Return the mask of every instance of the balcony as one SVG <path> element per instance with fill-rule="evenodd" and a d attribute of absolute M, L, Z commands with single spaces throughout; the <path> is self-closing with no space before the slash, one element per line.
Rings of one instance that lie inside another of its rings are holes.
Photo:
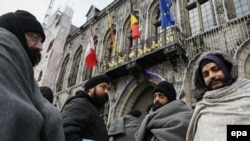
<path fill-rule="evenodd" d="M 183 48 L 179 38 L 180 36 L 180 31 L 178 27 L 174 26 L 168 29 L 167 29 L 158 35 L 140 43 L 132 47 L 128 50 L 119 53 L 119 54 L 120 55 L 111 57 L 109 60 L 103 60 L 101 63 L 100 71 L 101 73 L 105 73 L 114 79 L 128 74 L 140 71 L 143 71 L 148 68 L 165 61 L 169 60 L 173 66 L 176 66 L 176 61 L 178 57 L 182 57 L 183 59 L 187 61 L 185 56 L 186 52 Z"/>

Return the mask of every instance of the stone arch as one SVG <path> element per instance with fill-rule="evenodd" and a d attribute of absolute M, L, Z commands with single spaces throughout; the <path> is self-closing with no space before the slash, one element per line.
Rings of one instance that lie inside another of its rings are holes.
<path fill-rule="evenodd" d="M 132 78 L 128 81 L 121 93 L 119 97 L 118 97 L 114 106 L 115 108 L 113 111 L 112 119 L 113 118 L 114 119 L 123 115 L 127 113 L 132 109 L 137 109 L 141 111 L 142 112 L 142 116 L 140 117 L 141 121 L 145 116 L 146 111 L 146 107 L 153 102 L 152 92 L 153 88 L 155 85 L 156 84 L 163 80 L 164 79 L 160 76 L 156 74 L 149 72 L 147 72 L 146 76 L 141 80 L 139 81 L 138 79 Z"/>
<path fill-rule="evenodd" d="M 238 73 L 240 77 L 242 77 L 250 79 L 250 39 L 249 39 L 241 45 L 240 48 L 237 49 L 236 52 L 235 56 L 238 62 L 239 73 Z"/>
<path fill-rule="evenodd" d="M 188 106 L 193 107 L 194 107 L 195 103 L 196 103 L 196 99 L 194 97 L 191 92 L 191 90 L 193 83 L 192 81 L 194 69 L 197 61 L 199 57 L 202 54 L 200 53 L 195 56 L 190 60 L 188 65 L 186 71 L 183 81 L 184 81 L 183 84 L 184 85 L 183 88 L 182 96 L 181 97 L 185 97 L 184 100 Z M 184 96 L 183 95 L 184 93 Z"/>
<path fill-rule="evenodd" d="M 59 75 L 56 86 L 56 92 L 58 92 L 62 90 L 63 89 L 63 85 L 64 79 L 66 72 L 66 68 L 67 70 L 70 55 L 69 54 L 67 55 L 66 56 L 63 61 L 60 73 L 59 74 Z"/>

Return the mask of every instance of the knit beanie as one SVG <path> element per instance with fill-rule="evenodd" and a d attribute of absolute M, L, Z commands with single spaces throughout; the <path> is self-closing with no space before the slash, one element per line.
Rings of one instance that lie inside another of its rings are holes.
<path fill-rule="evenodd" d="M 131 110 L 128 114 L 133 115 L 131 116 L 137 117 L 137 118 L 141 116 L 142 113 L 138 110 L 134 109 L 135 110 Z"/>
<path fill-rule="evenodd" d="M 156 92 L 161 92 L 163 93 L 168 97 L 169 101 L 170 102 L 174 100 L 176 100 L 176 91 L 172 83 L 170 83 L 166 81 L 164 81 L 160 82 L 158 85 L 157 84 L 153 90 L 153 94 Z"/>
<path fill-rule="evenodd" d="M 44 42 L 45 38 L 45 34 L 41 24 L 40 23 L 36 18 L 35 16 L 28 12 L 23 10 L 17 10 L 15 13 L 15 14 L 20 21 L 25 32 L 31 32 L 38 33 L 40 34 L 42 38 L 42 42 Z"/>
<path fill-rule="evenodd" d="M 46 86 L 42 86 L 41 85 L 40 90 L 43 96 L 44 97 L 51 103 L 53 103 L 53 92 L 51 88 Z"/>
<path fill-rule="evenodd" d="M 199 70 L 198 74 L 198 78 L 201 83 L 203 83 L 204 87 L 205 86 L 204 81 L 202 74 L 202 68 L 207 64 L 213 62 L 217 64 L 224 74 L 226 78 L 226 80 L 229 80 L 230 78 L 230 64 L 224 60 L 224 59 L 217 55 L 208 55 L 204 57 L 200 62 L 198 72 Z"/>
<path fill-rule="evenodd" d="M 99 84 L 104 82 L 108 84 L 110 83 L 110 78 L 106 75 L 100 75 L 93 77 L 86 82 L 84 86 L 84 90 L 87 91 L 91 88 L 92 88 Z"/>

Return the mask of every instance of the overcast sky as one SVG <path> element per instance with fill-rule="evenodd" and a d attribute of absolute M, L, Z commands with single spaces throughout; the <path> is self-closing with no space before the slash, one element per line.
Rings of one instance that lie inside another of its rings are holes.
<path fill-rule="evenodd" d="M 30 12 L 35 15 L 40 22 L 43 23 L 45 15 L 51 0 L 0 0 L 0 15 L 4 14 L 8 12 L 13 12 L 18 9 L 21 9 L 26 10 Z M 101 10 L 107 6 L 112 2 L 115 0 L 54 0 L 53 11 L 59 7 L 62 3 L 69 3 L 70 6 L 73 7 L 74 13 L 73 17 L 72 24 L 78 27 L 79 27 L 84 23 L 86 22 L 86 15 L 91 5 L 93 5 L 99 9 L 100 10 Z"/>

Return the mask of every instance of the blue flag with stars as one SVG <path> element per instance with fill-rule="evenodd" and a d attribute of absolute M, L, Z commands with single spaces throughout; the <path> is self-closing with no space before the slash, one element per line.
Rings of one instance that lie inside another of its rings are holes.
<path fill-rule="evenodd" d="M 162 28 L 166 28 L 167 27 L 175 24 L 175 21 L 173 16 L 170 10 L 170 9 L 172 5 L 172 1 L 170 0 L 159 0 L 160 11 L 161 19 L 161 26 Z"/>

